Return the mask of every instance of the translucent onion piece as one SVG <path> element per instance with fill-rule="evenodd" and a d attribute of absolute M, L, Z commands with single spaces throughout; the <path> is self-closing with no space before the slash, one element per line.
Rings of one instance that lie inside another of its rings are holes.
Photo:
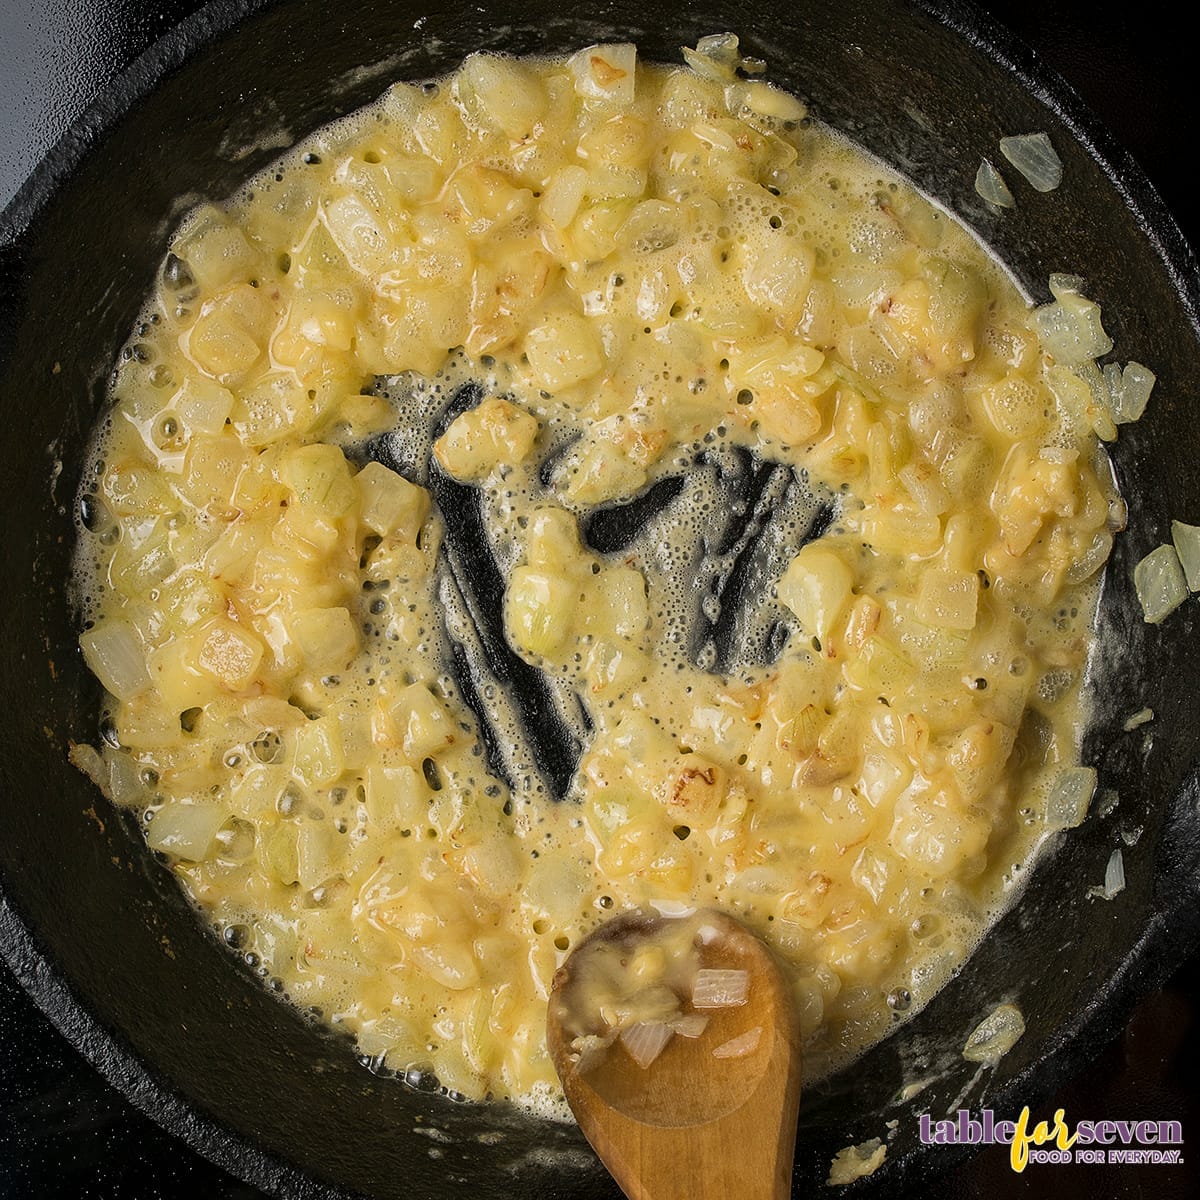
<path fill-rule="evenodd" d="M 86 663 L 108 692 L 121 700 L 131 699 L 150 685 L 150 679 L 142 646 L 132 627 L 123 621 L 113 619 L 99 624 L 81 635 L 80 642 Z"/>
<path fill-rule="evenodd" d="M 1106 392 L 1106 403 L 1111 413 L 1115 413 L 1121 403 L 1121 393 L 1123 389 L 1121 366 L 1117 363 L 1108 363 L 1101 369 Z"/>
<path fill-rule="evenodd" d="M 691 1013 L 679 1017 L 671 1022 L 671 1028 L 681 1036 L 693 1039 L 700 1037 L 708 1024 L 709 1018 L 699 1013 Z"/>
<path fill-rule="evenodd" d="M 1092 767 L 1065 768 L 1056 779 L 1047 801 L 1046 810 L 1046 822 L 1053 828 L 1073 828 L 1081 824 L 1086 816 L 1089 804 L 1096 787 L 1097 775 Z"/>
<path fill-rule="evenodd" d="M 1102 327 L 1100 306 L 1077 293 L 1063 292 L 1058 300 L 1033 310 L 1032 321 L 1044 351 L 1052 355 L 1056 362 L 1066 366 L 1080 366 L 1109 352 L 1113 342 Z"/>
<path fill-rule="evenodd" d="M 735 67 L 740 63 L 738 35 L 727 33 L 702 36 L 697 43 L 696 52 L 721 64 Z"/>
<path fill-rule="evenodd" d="M 636 70 L 636 48 L 631 42 L 590 46 L 576 53 L 569 61 L 578 94 L 589 99 L 607 100 L 620 105 L 630 105 L 634 98 Z"/>
<path fill-rule="evenodd" d="M 746 1003 L 748 997 L 749 973 L 743 970 L 729 969 L 701 968 L 697 973 L 693 986 L 692 1003 L 695 1008 L 719 1008 L 740 1006 Z"/>
<path fill-rule="evenodd" d="M 1117 849 L 1112 852 L 1107 864 L 1103 886 L 1088 888 L 1088 896 L 1108 901 L 1124 890 L 1126 883 L 1123 862 L 1123 855 L 1121 849 Z"/>
<path fill-rule="evenodd" d="M 1189 590 L 1195 592 L 1200 590 L 1200 526 L 1188 524 L 1174 519 L 1171 527 L 1172 541 L 1184 574 Z"/>
<path fill-rule="evenodd" d="M 1107 522 L 1108 528 L 1114 532 L 1119 532 L 1125 529 L 1128 523 L 1128 505 L 1122 498 L 1116 497 L 1110 502 Z"/>
<path fill-rule="evenodd" d="M 639 1022 L 621 1031 L 620 1039 L 635 1062 L 643 1069 L 648 1068 L 662 1052 L 673 1036 L 673 1031 L 670 1026 L 657 1022 Z"/>
<path fill-rule="evenodd" d="M 1112 548 L 1113 540 L 1112 534 L 1105 530 L 1100 530 L 1094 535 L 1090 544 L 1070 565 L 1065 574 L 1067 581 L 1073 584 L 1081 583 L 1090 577 L 1104 565 Z"/>
<path fill-rule="evenodd" d="M 969 1061 L 994 1065 L 1018 1041 L 1025 1031 L 1025 1024 L 1022 1013 L 1014 1004 L 1001 1004 L 978 1025 L 969 1036 L 962 1052 L 963 1058 Z"/>
<path fill-rule="evenodd" d="M 1111 413 L 1111 394 L 1101 370 L 1094 361 L 1089 360 L 1071 369 L 1088 387 L 1090 394 L 1090 401 L 1086 407 L 1087 418 L 1093 429 L 1102 440 L 1111 441 L 1117 437 L 1117 428 Z"/>
<path fill-rule="evenodd" d="M 575 1060 L 579 1071 L 584 1074 L 600 1063 L 615 1040 L 615 1034 L 603 1035 L 589 1034 L 575 1037 L 571 1044 L 571 1055 Z"/>
<path fill-rule="evenodd" d="M 101 789 L 111 802 L 119 806 L 140 806 L 148 804 L 147 785 L 142 776 L 142 768 L 128 753 L 105 747 L 103 754 L 107 775 L 107 786 L 101 783 Z"/>
<path fill-rule="evenodd" d="M 1002 208 L 1015 208 L 1015 200 L 1003 177 L 990 160 L 984 158 L 979 166 L 975 180 L 975 190 L 987 202 Z"/>
<path fill-rule="evenodd" d="M 107 792 L 108 772 L 105 762 L 100 753 L 92 746 L 82 743 L 72 743 L 68 755 L 69 761 L 79 770 L 86 774 L 101 792 Z"/>
<path fill-rule="evenodd" d="M 682 53 L 684 59 L 696 74 L 703 78 L 719 82 L 727 82 L 734 79 L 734 68 L 731 64 L 719 62 L 708 55 L 696 51 L 684 46 Z"/>
<path fill-rule="evenodd" d="M 1058 187 L 1063 178 L 1063 166 L 1046 133 L 1038 133 L 1005 137 L 1000 139 L 1000 149 L 1007 160 L 1021 173 L 1034 189 L 1040 192 L 1048 192 Z"/>
<path fill-rule="evenodd" d="M 843 1148 L 832 1159 L 827 1181 L 828 1186 L 843 1186 L 870 1175 L 882 1164 L 886 1157 L 887 1147 L 880 1138 L 873 1138 L 861 1143 Z"/>
<path fill-rule="evenodd" d="M 1049 278 L 1049 288 L 1055 299 L 1061 300 L 1064 293 L 1081 295 L 1085 286 L 1085 281 L 1081 276 L 1060 272 L 1053 272 Z"/>
<path fill-rule="evenodd" d="M 1188 597 L 1188 588 L 1183 569 L 1174 546 L 1164 544 L 1152 551 L 1134 567 L 1134 579 L 1135 591 L 1143 610 L 1146 623 L 1158 624 Z"/>
<path fill-rule="evenodd" d="M 738 80 L 725 88 L 726 103 L 731 113 L 746 117 L 755 115 L 784 122 L 802 121 L 807 115 L 807 107 L 796 98 L 781 90 L 761 81 L 743 82 Z M 700 126 L 696 126 L 693 131 L 698 132 Z"/>
<path fill-rule="evenodd" d="M 1147 707 L 1130 716 L 1124 723 L 1122 727 L 1124 731 L 1129 732 L 1153 720 L 1154 716 L 1153 710 Z"/>
<path fill-rule="evenodd" d="M 147 831 L 147 841 L 152 848 L 189 861 L 202 861 L 209 855 L 217 834 L 229 816 L 229 812 L 220 805 L 171 803 L 165 805 L 154 814 Z"/>
<path fill-rule="evenodd" d="M 833 275 L 831 279 L 838 301 L 847 307 L 867 310 L 877 308 L 902 287 L 901 275 L 893 269 L 871 266 L 849 268 Z"/>
<path fill-rule="evenodd" d="M 744 1057 L 752 1053 L 757 1047 L 761 1039 L 762 1027 L 756 1026 L 745 1033 L 727 1041 L 713 1049 L 712 1056 L 718 1058 L 731 1058 Z"/>
<path fill-rule="evenodd" d="M 1147 366 L 1131 361 L 1125 365 L 1121 378 L 1121 388 L 1119 399 L 1114 397 L 1113 415 L 1116 423 L 1128 423 L 1138 420 L 1144 413 L 1147 403 L 1156 380 L 1156 376 Z"/>

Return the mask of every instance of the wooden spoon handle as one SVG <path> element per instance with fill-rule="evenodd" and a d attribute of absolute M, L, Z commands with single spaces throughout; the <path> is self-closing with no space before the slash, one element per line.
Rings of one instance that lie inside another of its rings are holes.
<path fill-rule="evenodd" d="M 593 1111 L 585 1135 L 629 1200 L 787 1200 L 790 1194 L 800 1090 L 799 1054 L 790 1054 L 788 1064 L 773 1064 L 759 1091 L 736 1113 L 703 1125 L 672 1129 L 648 1126 L 610 1108 Z M 775 1119 L 778 1128 L 770 1132 L 763 1122 Z"/>

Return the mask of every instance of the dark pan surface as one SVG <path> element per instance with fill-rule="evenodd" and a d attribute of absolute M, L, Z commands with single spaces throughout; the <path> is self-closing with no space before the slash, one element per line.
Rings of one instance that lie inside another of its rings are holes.
<path fill-rule="evenodd" d="M 193 58 L 126 121 L 66 145 L 59 168 L 80 160 L 80 171 L 40 210 L 49 175 L 17 202 L 16 225 L 37 218 L 0 259 L 0 375 L 5 396 L 26 398 L 6 431 L 3 505 L 6 515 L 3 676 L 12 704 L 0 780 L 0 940 L 17 974 L 70 1037 L 144 1108 L 206 1153 L 271 1190 L 294 1195 L 343 1195 L 318 1181 L 394 1195 L 438 1195 L 449 1172 L 494 1195 L 612 1195 L 595 1170 L 570 1166 L 579 1149 L 572 1134 L 499 1118 L 409 1095 L 367 1076 L 343 1049 L 279 1008 L 195 925 L 172 884 L 136 850 L 136 837 L 98 803 L 63 761 L 63 737 L 90 737 L 94 696 L 75 655 L 61 589 L 71 534 L 68 510 L 102 371 L 130 324 L 167 232 L 161 220 L 180 192 L 226 193 L 262 157 L 231 163 L 212 152 L 232 121 L 251 131 L 276 118 L 298 130 L 330 115 L 314 82 L 412 43 L 411 20 L 392 6 L 354 30 L 372 6 L 347 2 L 316 40 L 293 2 L 255 18 L 214 56 Z M 1072 98 L 1050 89 L 1049 102 L 1004 91 L 995 53 L 971 59 L 916 7 L 901 6 L 902 23 L 883 32 L 857 3 L 841 6 L 854 32 L 787 78 L 785 47 L 816 34 L 817 13 L 762 22 L 759 9 L 692 10 L 668 39 L 638 30 L 653 23 L 631 3 L 598 10 L 657 58 L 713 28 L 735 28 L 771 62 L 777 78 L 823 99 L 817 110 L 963 208 L 1040 296 L 1048 269 L 1082 269 L 1094 283 L 1122 355 L 1153 364 L 1161 381 L 1151 416 L 1122 439 L 1115 460 L 1137 517 L 1115 556 L 1104 621 L 1110 648 L 1095 673 L 1100 718 L 1091 756 L 1123 800 L 1111 819 L 1089 822 L 1031 882 L 1026 902 L 904 1038 L 906 1056 L 939 1053 L 936 1029 L 955 1047 L 990 1003 L 1017 996 L 1031 1029 L 1002 1065 L 982 1101 L 998 1109 L 1036 1102 L 1090 1053 L 1072 1034 L 1115 1032 L 1135 994 L 1164 976 L 1195 933 L 1198 843 L 1191 680 L 1196 668 L 1194 602 L 1157 631 L 1143 625 L 1126 583 L 1133 562 L 1165 537 L 1171 516 L 1200 523 L 1190 383 L 1198 374 L 1195 265 L 1155 199 L 1119 152 L 1102 145 L 1114 168 L 1102 169 L 1080 148 L 1063 155 L 1078 186 L 1031 205 L 1019 223 L 994 221 L 970 192 L 974 164 L 1002 132 L 1043 127 L 1065 148 L 1067 125 L 1088 125 Z M 886 1044 L 847 1078 L 807 1096 L 800 1142 L 820 1183 L 831 1153 L 852 1139 L 880 1134 L 884 1117 L 899 1120 L 896 1142 L 874 1185 L 900 1191 L 934 1168 L 913 1146 L 917 1112 L 949 1105 L 966 1081 L 960 1071 L 907 1108 L 884 1109 L 901 1075 L 897 1047 Z M 495 21 L 438 10 L 420 33 L 444 38 L 437 57 L 419 49 L 405 73 L 438 72 L 499 31 Z M 603 19 L 581 30 L 546 6 L 523 5 L 515 49 L 544 49 L 601 36 Z M 1128 893 L 1100 914 L 1086 899 L 1126 818 L 1145 827 L 1136 852 L 1127 851 Z M 175 39 L 163 57 L 138 64 L 131 91 L 100 110 L 99 129 L 162 68 L 183 59 L 186 39 Z M 1125 716 L 1146 704 L 1156 711 L 1153 745 L 1119 731 Z M 496 1170 L 534 1148 L 562 1151 L 561 1169 Z M 925 47 L 896 74 L 879 70 L 902 36 Z M 430 1119 L 456 1136 L 438 1159 L 415 1129 Z M 253 72 L 264 57 L 296 64 L 277 88 Z M 378 91 L 384 76 L 352 82 L 339 103 L 350 108 Z M 218 5 L 192 35 L 224 25 L 234 10 Z M 199 110 L 181 134 L 178 112 L 200 96 Z M 502 1133 L 502 1149 L 480 1147 L 478 1132 Z M 1132 198 L 1137 216 L 1112 201 L 1114 188 Z M 52 493 L 47 486 L 54 460 L 64 467 Z M 940 132 L 919 144 L 921 120 Z M 301 1173 L 281 1160 L 294 1145 Z M 255 1130 L 257 1145 L 227 1132 Z"/>

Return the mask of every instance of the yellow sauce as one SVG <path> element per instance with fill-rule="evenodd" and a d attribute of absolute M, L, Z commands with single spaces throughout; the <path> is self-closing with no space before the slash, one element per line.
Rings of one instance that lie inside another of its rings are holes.
<path fill-rule="evenodd" d="M 807 120 L 798 101 L 739 73 L 728 40 L 691 59 L 703 73 L 635 64 L 632 47 L 591 47 L 570 60 L 523 62 L 479 55 L 435 86 L 396 85 L 374 106 L 312 136 L 227 205 L 203 207 L 183 225 L 114 383 L 112 411 L 98 435 L 79 555 L 84 654 L 109 692 L 109 744 L 87 762 L 114 801 L 145 811 L 148 839 L 231 943 L 292 1002 L 355 1036 L 362 1055 L 397 1072 L 432 1072 L 448 1091 L 561 1111 L 543 1034 L 549 982 L 570 949 L 609 914 L 653 903 L 728 909 L 754 928 L 790 966 L 811 1077 L 846 1062 L 931 997 L 965 958 L 1047 829 L 1047 798 L 1076 762 L 1095 579 L 1108 551 L 1111 486 L 1100 473 L 1088 390 L 1041 351 L 1025 300 L 969 234 L 887 169 Z M 506 641 L 541 689 L 534 698 L 487 674 L 471 592 L 484 557 L 499 565 Z M 678 489 L 640 535 L 614 549 L 588 545 L 593 518 L 671 478 Z M 489 553 L 464 561 L 429 490 L 477 505 Z M 533 750 L 539 711 L 575 738 L 580 758 L 564 783 Z M 765 482 L 745 514 L 728 512 L 729 480 L 760 468 Z M 456 645 L 494 733 L 486 748 L 454 663 Z M 804 544 L 818 513 L 829 528 Z"/>

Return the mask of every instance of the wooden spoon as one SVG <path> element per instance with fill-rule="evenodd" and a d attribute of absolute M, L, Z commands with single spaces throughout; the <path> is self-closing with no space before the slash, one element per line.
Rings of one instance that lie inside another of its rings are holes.
<path fill-rule="evenodd" d="M 612 919 L 579 944 L 555 975 L 548 1011 L 547 1044 L 571 1108 L 586 1137 L 629 1200 L 784 1200 L 790 1192 L 801 1078 L 798 1024 L 790 992 L 768 947 L 741 924 L 723 913 L 706 912 L 679 919 L 635 911 Z M 664 935 L 679 940 L 680 920 L 688 920 L 698 935 L 684 934 L 701 967 L 742 971 L 749 974 L 745 1003 L 733 1007 L 694 1009 L 689 995 L 681 998 L 682 1016 L 699 1011 L 708 1021 L 699 1037 L 673 1036 L 647 1067 L 640 1066 L 621 1040 L 580 1054 L 579 1034 L 608 1028 L 598 1015 L 590 955 L 615 951 L 628 963 L 646 943 L 662 944 Z"/>

